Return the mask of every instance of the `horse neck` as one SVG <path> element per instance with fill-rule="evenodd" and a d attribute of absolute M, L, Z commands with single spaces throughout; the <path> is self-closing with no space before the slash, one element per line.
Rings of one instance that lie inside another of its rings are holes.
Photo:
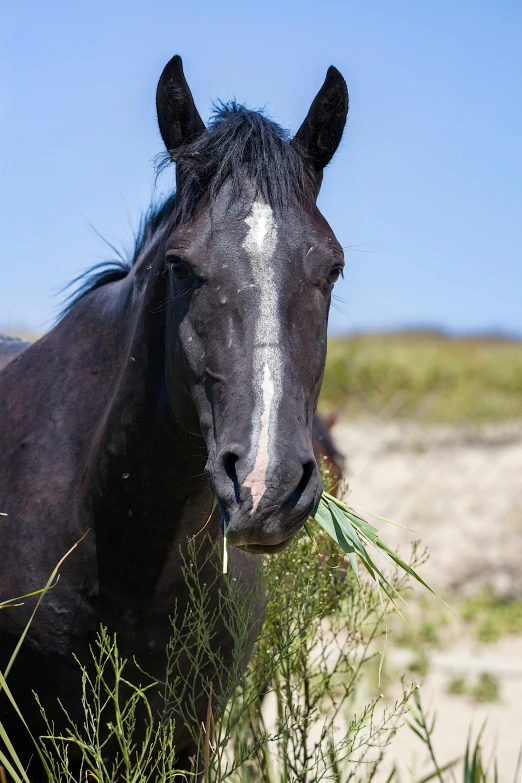
<path fill-rule="evenodd" d="M 179 557 L 179 545 L 203 526 L 212 503 L 208 479 L 205 474 L 206 450 L 202 437 L 189 434 L 177 418 L 166 392 L 164 365 L 164 316 L 157 312 L 161 297 L 156 275 L 151 268 L 150 280 L 144 282 L 132 271 L 122 283 L 118 301 L 113 309 L 120 324 L 117 341 L 112 340 L 113 379 L 108 401 L 91 447 L 84 496 L 92 498 L 90 511 L 95 529 L 101 594 L 111 596 L 110 604 L 117 613 L 120 607 L 153 602 L 158 593 L 171 595 L 168 573 L 173 573 L 172 561 Z"/>

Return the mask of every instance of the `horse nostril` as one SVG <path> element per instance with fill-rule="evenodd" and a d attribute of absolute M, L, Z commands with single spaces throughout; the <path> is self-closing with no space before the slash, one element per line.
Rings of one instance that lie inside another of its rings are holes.
<path fill-rule="evenodd" d="M 315 470 L 316 464 L 314 460 L 311 460 L 303 464 L 303 470 L 301 478 L 298 484 L 283 506 L 283 510 L 288 515 L 298 503 L 306 489 Z"/>
<path fill-rule="evenodd" d="M 236 466 L 239 456 L 233 452 L 227 452 L 222 455 L 222 461 L 223 467 L 229 479 L 235 483 L 237 481 Z"/>
<path fill-rule="evenodd" d="M 229 450 L 222 455 L 221 460 L 224 471 L 233 486 L 236 503 L 240 503 L 240 487 L 237 475 L 236 465 L 239 459 L 239 455 Z"/>

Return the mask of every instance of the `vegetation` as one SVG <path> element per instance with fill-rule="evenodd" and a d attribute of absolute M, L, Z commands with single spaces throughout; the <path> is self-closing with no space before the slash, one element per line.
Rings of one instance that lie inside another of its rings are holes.
<path fill-rule="evenodd" d="M 388 417 L 408 417 L 430 422 L 450 423 L 469 422 L 480 424 L 514 419 L 522 416 L 522 342 L 491 338 L 455 339 L 436 333 L 403 332 L 380 334 L 363 334 L 347 338 L 330 338 L 321 402 L 324 411 L 341 405 L 345 416 L 378 415 Z"/>
<path fill-rule="evenodd" d="M 476 683 L 471 690 L 472 697 L 478 702 L 496 702 L 500 700 L 500 688 L 498 679 L 495 675 L 485 672 L 479 676 L 479 677 Z"/>
<path fill-rule="evenodd" d="M 486 587 L 479 595 L 465 600 L 462 607 L 461 614 L 462 618 L 479 641 L 486 643 L 495 642 L 509 634 L 522 634 L 522 600 L 514 598 L 499 599 L 490 588 Z"/>
<path fill-rule="evenodd" d="M 184 572 L 192 597 L 189 606 L 174 612 L 165 681 L 153 680 L 133 662 L 120 659 L 115 638 L 102 628 L 92 652 L 92 665 L 83 668 L 83 686 L 79 694 L 85 718 L 79 726 L 69 720 L 60 731 L 48 723 L 48 733 L 34 743 L 43 759 L 49 783 L 78 783 L 91 778 L 100 783 L 157 783 L 195 779 L 196 769 L 203 770 L 206 783 L 317 783 L 324 781 L 371 783 L 386 758 L 386 750 L 399 727 L 406 722 L 425 746 L 430 772 L 422 777 L 422 783 L 435 779 L 442 783 L 454 777 L 457 764 L 463 764 L 463 783 L 496 783 L 496 767 L 483 765 L 480 733 L 473 744 L 469 736 L 464 755 L 440 766 L 433 736 L 435 720 L 425 712 L 418 687 L 401 687 L 399 678 L 380 677 L 380 655 L 384 649 L 387 622 L 396 617 L 391 602 L 378 593 L 371 578 L 357 580 L 332 537 L 320 529 L 311 540 L 307 535 L 299 536 L 287 550 L 266 559 L 264 578 L 250 594 L 239 589 L 231 568 L 215 610 L 209 610 L 222 576 L 217 567 L 215 582 L 204 584 L 199 575 L 209 551 L 193 540 L 185 559 Z M 198 748 L 188 775 L 177 770 L 175 733 L 180 724 L 187 726 Z M 472 685 L 455 681 L 449 689 L 482 701 L 498 700 L 498 682 L 485 673 Z M 245 672 L 243 664 L 250 643 L 259 592 L 266 592 L 268 600 L 264 625 Z M 5 735 L 2 762 L 9 772 L 8 783 L 29 781 Z M 233 660 L 224 660 L 216 640 L 224 619 L 235 644 Z M 406 574 L 397 572 L 388 576 L 394 590 L 403 595 L 406 585 Z M 155 714 L 148 705 L 146 692 L 154 690 L 161 694 L 163 707 Z M 204 699 L 207 719 L 199 725 L 196 715 Z M 74 748 L 80 751 L 81 768 L 72 763 Z M 138 720 L 145 724 L 145 732 L 138 738 L 135 731 Z M 411 666 L 412 674 L 423 676 L 420 652 L 418 668 Z M 400 780 L 398 770 L 393 767 L 386 780 Z M 427 630 L 425 645 L 434 645 L 433 633 Z M 420 559 L 414 552 L 412 567 L 417 567 Z"/>
<path fill-rule="evenodd" d="M 410 564 L 406 563 L 397 552 L 390 548 L 380 536 L 376 528 L 342 501 L 324 490 L 312 518 L 325 531 L 345 554 L 354 575 L 359 583 L 359 572 L 357 563 L 358 559 L 374 581 L 379 592 L 383 592 L 395 606 L 395 599 L 400 597 L 395 588 L 375 562 L 370 553 L 369 546 L 373 548 L 401 571 L 414 579 L 432 593 L 431 589 Z M 310 537 L 313 537 L 307 524 L 306 529 Z M 382 521 L 390 521 L 381 517 Z"/>
<path fill-rule="evenodd" d="M 447 688 L 448 693 L 452 695 L 459 696 L 465 695 L 468 691 L 468 687 L 467 683 L 466 678 L 461 675 L 456 675 L 451 677 L 448 683 Z"/>
<path fill-rule="evenodd" d="M 455 767 L 462 762 L 462 783 L 498 783 L 499 775 L 496 757 L 492 758 L 488 764 L 484 763 L 481 743 L 485 726 L 483 725 L 473 743 L 471 727 L 469 731 L 464 754 L 442 765 L 438 762 L 434 740 L 434 732 L 437 716 L 426 711 L 422 703 L 420 691 L 414 693 L 414 705 L 410 711 L 409 727 L 425 746 L 432 770 L 429 774 L 423 776 L 417 783 L 428 783 L 433 780 L 437 780 L 441 783 L 450 775 L 452 781 L 456 783 Z M 521 757 L 519 757 L 514 777 L 514 783 L 518 783 L 520 776 Z M 388 778 L 389 783 L 398 775 L 395 767 Z"/>
<path fill-rule="evenodd" d="M 470 696 L 475 702 L 482 703 L 492 703 L 500 701 L 500 684 L 498 678 L 494 675 L 488 672 L 484 672 L 479 675 L 474 684 L 470 684 L 467 678 L 461 675 L 456 675 L 451 678 L 448 683 L 447 690 L 451 695 L 460 696 Z"/>
<path fill-rule="evenodd" d="M 223 602 L 215 617 L 229 616 L 228 627 L 236 641 L 234 661 L 228 667 L 212 644 L 215 633 L 214 623 L 206 619 L 204 637 L 198 615 L 189 611 L 174 632 L 170 653 L 169 671 L 177 671 L 180 657 L 192 664 L 166 684 L 166 714 L 186 722 L 187 716 L 195 717 L 200 690 L 193 690 L 194 670 L 200 667 L 202 645 L 209 665 L 208 678 L 203 689 L 209 699 L 214 687 L 210 684 L 220 682 L 223 691 L 215 700 L 217 708 L 205 733 L 192 721 L 193 738 L 200 746 L 199 757 L 208 759 L 209 779 L 268 783 L 313 782 L 323 780 L 347 781 L 362 776 L 367 780 L 372 779 L 405 712 L 410 690 L 401 690 L 399 698 L 382 710 L 380 692 L 355 711 L 357 691 L 367 664 L 375 657 L 378 638 L 382 649 L 385 618 L 392 605 L 384 604 L 368 580 L 358 586 L 347 570 L 336 543 L 325 533 L 319 532 L 312 542 L 306 535 L 300 536 L 290 548 L 266 560 L 265 583 L 270 586 L 264 627 L 254 649 L 246 675 L 227 679 L 222 673 L 237 671 L 248 643 L 248 616 L 252 609 L 252 597 L 235 595 L 234 582 L 229 581 L 230 591 L 222 595 Z M 186 567 L 186 578 L 191 581 L 198 605 L 206 605 L 215 585 L 201 585 L 194 568 Z M 405 582 L 391 576 L 395 589 L 402 590 Z"/>
<path fill-rule="evenodd" d="M 67 730 L 61 734 L 56 734 L 54 726 L 47 720 L 44 707 L 40 704 L 49 734 L 40 738 L 39 747 L 45 761 L 49 783 L 81 781 L 92 778 L 101 783 L 116 783 L 120 781 L 131 783 L 161 783 L 172 780 L 178 775 L 174 737 L 175 723 L 169 719 L 156 721 L 148 702 L 147 691 L 156 686 L 150 682 L 144 687 L 135 684 L 125 670 L 132 668 L 126 660 L 122 660 L 118 651 L 116 637 L 111 637 L 103 627 L 98 636 L 95 649 L 91 649 L 92 667 L 82 666 L 82 692 L 78 696 L 82 703 L 85 719 L 80 727 L 67 716 Z M 79 751 L 80 765 L 77 769 L 70 762 L 70 751 L 73 746 Z M 143 738 L 138 741 L 134 738 L 138 720 L 146 724 Z"/>
<path fill-rule="evenodd" d="M 192 597 L 189 606 L 174 610 L 165 681 L 152 681 L 145 672 L 119 657 L 116 639 L 102 628 L 89 667 L 83 667 L 83 689 L 78 695 L 86 719 L 78 726 L 64 716 L 65 728 L 47 724 L 47 736 L 34 740 L 43 761 L 49 783 L 71 783 L 91 777 L 101 783 L 121 781 L 163 783 L 177 778 L 174 739 L 176 726 L 187 725 L 198 748 L 191 772 L 204 768 L 206 781 L 281 783 L 360 780 L 371 781 L 384 757 L 385 750 L 406 714 L 411 688 L 399 688 L 398 699 L 384 702 L 378 690 L 362 699 L 360 689 L 365 671 L 383 648 L 387 614 L 394 608 L 385 596 L 377 592 L 371 579 L 356 581 L 335 541 L 320 528 L 312 540 L 303 532 L 288 549 L 266 560 L 265 580 L 251 594 L 239 589 L 231 568 L 215 610 L 209 608 L 223 577 L 217 571 L 215 582 L 204 584 L 199 577 L 204 550 L 197 538 L 189 548 L 183 569 Z M 255 607 L 261 591 L 268 591 L 265 622 L 245 673 L 243 668 L 252 633 Z M 12 781 L 28 783 L 27 776 L 4 732 L 3 763 Z M 233 660 L 224 660 L 216 638 L 224 623 L 235 644 Z M 155 715 L 147 707 L 147 690 L 161 693 L 164 707 Z M 406 575 L 387 575 L 395 595 L 404 589 Z M 195 718 L 203 700 L 208 710 L 203 727 Z M 145 734 L 138 738 L 135 731 L 138 720 L 145 722 Z M 73 761 L 74 749 L 81 751 L 81 769 Z"/>
<path fill-rule="evenodd" d="M 468 637 L 484 644 L 492 644 L 509 635 L 518 636 L 522 635 L 522 600 L 518 598 L 504 598 L 497 596 L 492 588 L 486 585 L 478 595 L 468 597 L 453 593 L 444 595 L 452 612 L 438 600 L 426 595 L 416 595 L 414 600 L 408 603 L 408 626 L 401 620 L 390 619 L 390 628 L 393 632 L 393 641 L 397 646 L 426 651 L 443 648 L 455 641 L 456 635 L 460 637 L 464 628 Z"/>

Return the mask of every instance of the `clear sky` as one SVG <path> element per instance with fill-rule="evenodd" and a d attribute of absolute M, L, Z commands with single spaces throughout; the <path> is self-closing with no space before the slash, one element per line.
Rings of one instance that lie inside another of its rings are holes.
<path fill-rule="evenodd" d="M 381 0 L 295 0 L 167 2 L 163 0 L 49 0 L 3 1 L 0 15 L 0 323 L 3 327 L 49 328 L 59 307 L 58 289 L 80 271 L 109 255 L 90 225 L 117 245 L 129 244 L 141 211 L 170 187 L 171 177 L 164 174 L 155 191 L 152 158 L 163 148 L 156 125 L 154 101 L 157 78 L 174 52 L 183 55 L 185 72 L 202 116 L 207 119 L 214 98 L 232 98 L 266 110 L 284 126 L 296 131 L 332 63 L 348 80 L 351 113 L 342 146 L 326 174 L 319 204 L 346 251 L 347 273 L 337 290 L 343 312 L 332 311 L 332 332 L 433 324 L 457 331 L 500 329 L 522 334 L 522 3 L 518 0 Z"/>

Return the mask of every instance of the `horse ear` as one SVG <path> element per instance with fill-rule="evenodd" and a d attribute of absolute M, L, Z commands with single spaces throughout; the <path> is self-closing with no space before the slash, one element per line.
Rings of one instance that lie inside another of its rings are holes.
<path fill-rule="evenodd" d="M 159 129 L 167 150 L 172 150 L 193 141 L 205 131 L 205 126 L 195 106 L 194 101 L 183 72 L 182 61 L 180 55 L 175 55 L 165 67 L 159 80 L 156 95 L 156 101 Z"/>
<path fill-rule="evenodd" d="M 347 117 L 349 101 L 346 82 L 338 70 L 331 65 L 327 72 L 325 81 L 314 100 L 306 118 L 292 141 L 305 153 L 318 173 L 330 162 L 341 140 Z"/>

